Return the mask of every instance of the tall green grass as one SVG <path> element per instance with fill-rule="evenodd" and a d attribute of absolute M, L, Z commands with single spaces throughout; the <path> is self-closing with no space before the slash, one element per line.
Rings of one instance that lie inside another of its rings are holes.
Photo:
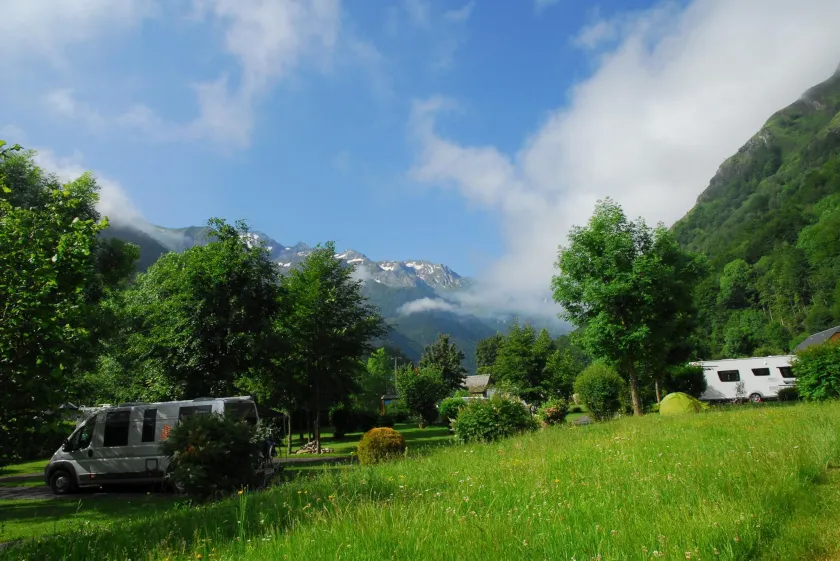
<path fill-rule="evenodd" d="M 103 530 L 83 531 L 1 552 L 0 558 L 21 559 L 265 559 L 655 559 L 815 559 L 827 553 L 814 545 L 813 532 L 789 532 L 830 466 L 840 458 L 840 404 L 808 405 L 704 413 L 682 418 L 651 416 L 583 427 L 558 427 L 495 444 L 445 448 L 421 457 L 374 467 L 325 472 L 319 478 L 298 478 L 266 493 L 243 495 L 198 509 L 165 512 Z"/>

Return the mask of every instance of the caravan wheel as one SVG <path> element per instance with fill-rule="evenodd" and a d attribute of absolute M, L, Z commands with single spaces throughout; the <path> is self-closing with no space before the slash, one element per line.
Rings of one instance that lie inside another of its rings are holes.
<path fill-rule="evenodd" d="M 754 403 L 759 403 L 763 400 L 761 395 L 757 393 L 754 393 L 749 396 L 749 400 Z"/>

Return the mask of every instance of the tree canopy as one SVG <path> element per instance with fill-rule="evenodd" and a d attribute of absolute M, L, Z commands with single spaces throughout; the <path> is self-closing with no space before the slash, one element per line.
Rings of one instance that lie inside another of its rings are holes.
<path fill-rule="evenodd" d="M 440 371 L 442 379 L 448 390 L 454 391 L 464 387 L 467 371 L 462 365 L 465 355 L 450 339 L 449 335 L 441 333 L 435 342 L 425 347 L 424 352 L 419 361 L 420 368 L 431 367 Z"/>

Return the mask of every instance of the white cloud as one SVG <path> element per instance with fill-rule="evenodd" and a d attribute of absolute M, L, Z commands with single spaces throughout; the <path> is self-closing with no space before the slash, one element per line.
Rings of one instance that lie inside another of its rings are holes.
<path fill-rule="evenodd" d="M 434 120 L 452 104 L 439 97 L 415 104 L 410 127 L 419 152 L 410 174 L 415 180 L 457 188 L 465 197 L 502 212 L 507 246 L 504 256 L 480 275 L 482 281 L 465 304 L 556 313 L 558 308 L 546 300 L 558 245 L 564 243 L 570 227 L 586 223 L 597 199 L 612 196 L 630 215 L 670 224 L 689 210 L 720 164 L 756 132 L 772 113 L 797 99 L 804 90 L 830 76 L 840 59 L 840 3 L 833 0 L 696 0 L 681 12 L 667 4 L 629 17 L 612 36 L 619 45 L 599 55 L 597 68 L 589 79 L 573 87 L 568 105 L 550 113 L 514 156 L 490 146 L 463 146 L 438 134 Z M 600 38 L 593 31 L 590 44 L 601 45 Z M 558 105 L 567 92 L 557 91 Z"/>
<path fill-rule="evenodd" d="M 437 311 L 458 312 L 459 308 L 451 303 L 440 299 L 426 298 L 423 298 L 408 302 L 400 306 L 396 312 L 400 315 L 411 315 L 409 314 L 431 311 Z"/>
<path fill-rule="evenodd" d="M 146 223 L 140 212 L 132 202 L 121 185 L 116 181 L 94 171 L 97 182 L 100 187 L 98 209 L 101 214 L 114 224 L 131 224 L 142 228 Z M 62 182 L 68 182 L 76 179 L 89 170 L 82 163 L 84 158 L 81 152 L 75 151 L 72 156 L 62 157 L 55 154 L 50 148 L 36 148 L 35 162 L 47 172 L 55 174 Z"/>
<path fill-rule="evenodd" d="M 534 8 L 537 13 L 539 13 L 548 8 L 554 5 L 560 1 L 558 0 L 534 0 Z"/>
<path fill-rule="evenodd" d="M 4 2 L 0 11 L 0 35 L 3 39 L 5 56 L 0 66 L 12 63 L 24 57 L 37 56 L 44 57 L 59 66 L 67 65 L 70 59 L 65 49 L 70 45 L 83 43 L 95 36 L 106 34 L 116 35 L 135 26 L 145 19 L 157 14 L 157 4 L 151 0 L 21 0 Z"/>
<path fill-rule="evenodd" d="M 454 22 L 461 22 L 466 21 L 470 17 L 475 6 L 475 0 L 469 2 L 460 8 L 447 11 L 444 14 L 444 19 Z"/>

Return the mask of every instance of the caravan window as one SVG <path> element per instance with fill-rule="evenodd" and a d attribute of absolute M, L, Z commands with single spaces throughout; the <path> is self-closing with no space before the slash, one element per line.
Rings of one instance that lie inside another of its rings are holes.
<path fill-rule="evenodd" d="M 127 446 L 129 433 L 130 419 L 130 411 L 126 410 L 124 411 L 113 411 L 106 414 L 103 443 L 103 447 Z"/>
<path fill-rule="evenodd" d="M 755 377 L 756 376 L 769 376 L 770 372 L 769 368 L 755 368 L 751 370 Z"/>
<path fill-rule="evenodd" d="M 778 367 L 784 379 L 785 378 L 796 378 L 795 374 L 792 372 L 792 368 L 789 366 L 784 366 L 782 367 Z"/>
<path fill-rule="evenodd" d="M 208 414 L 212 412 L 212 405 L 203 405 L 201 406 L 191 406 L 181 407 L 179 411 L 179 421 L 196 414 Z"/>
<path fill-rule="evenodd" d="M 157 409 L 148 409 L 144 411 L 144 415 L 142 431 L 142 442 L 153 442 L 155 439 L 155 431 L 157 415 Z"/>
<path fill-rule="evenodd" d="M 736 382 L 740 381 L 740 375 L 738 370 L 729 370 L 725 371 L 718 371 L 718 377 L 721 382 Z"/>

